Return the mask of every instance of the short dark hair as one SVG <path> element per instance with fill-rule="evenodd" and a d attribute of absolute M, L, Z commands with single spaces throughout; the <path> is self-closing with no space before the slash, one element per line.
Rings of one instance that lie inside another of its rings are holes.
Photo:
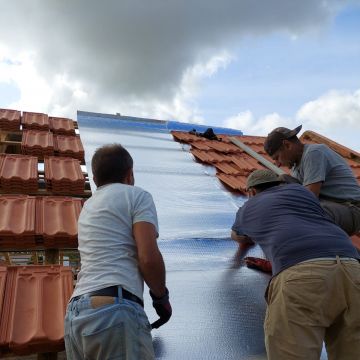
<path fill-rule="evenodd" d="M 133 168 L 133 159 L 129 153 L 122 145 L 118 144 L 109 144 L 101 147 L 96 150 L 92 158 L 91 164 L 92 168 L 93 176 L 97 186 L 101 186 L 106 184 L 113 183 L 123 182 L 129 170 Z"/>

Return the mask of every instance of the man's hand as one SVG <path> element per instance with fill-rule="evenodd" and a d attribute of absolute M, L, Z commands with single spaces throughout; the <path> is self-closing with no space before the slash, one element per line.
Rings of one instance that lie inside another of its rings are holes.
<path fill-rule="evenodd" d="M 172 314 L 172 309 L 171 305 L 169 301 L 169 293 L 167 287 L 166 289 L 166 293 L 161 298 L 157 297 L 153 294 L 151 290 L 149 292 L 151 297 L 153 301 L 153 306 L 160 318 L 156 321 L 151 324 L 152 329 L 153 328 L 158 328 L 167 322 L 170 318 Z"/>
<path fill-rule="evenodd" d="M 270 261 L 264 259 L 253 257 L 247 257 L 244 259 L 248 268 L 250 268 L 258 270 L 269 273 L 272 273 L 272 267 Z"/>

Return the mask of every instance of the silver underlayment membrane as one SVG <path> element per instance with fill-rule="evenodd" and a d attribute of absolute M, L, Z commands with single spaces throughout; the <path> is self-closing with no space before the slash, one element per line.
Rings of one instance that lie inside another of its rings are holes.
<path fill-rule="evenodd" d="M 229 238 L 231 228 L 237 208 L 247 199 L 228 193 L 215 176 L 215 170 L 195 162 L 187 147 L 173 141 L 172 137 L 165 125 L 144 125 L 133 122 L 125 122 L 110 116 L 79 112 L 78 120 L 81 137 L 85 149 L 87 169 L 91 178 L 91 158 L 96 148 L 108 143 L 119 143 L 128 149 L 134 160 L 135 184 L 150 192 L 154 199 L 158 213 L 160 233 L 158 242 L 166 264 L 167 272 L 167 283 L 170 293 L 173 315 L 170 321 L 162 327 L 152 331 L 154 346 L 157 359 L 175 360 L 194 359 L 245 360 L 266 359 L 263 328 L 266 305 L 263 294 L 271 276 L 246 268 L 241 260 L 245 254 L 239 253 L 237 244 Z M 151 305 L 151 300 L 145 287 L 145 309 L 150 321 L 154 321 L 157 317 Z M 259 247 L 250 248 L 248 255 L 264 257 Z M 327 359 L 324 351 L 321 359 Z M 91 183 L 93 192 L 96 187 Z"/>

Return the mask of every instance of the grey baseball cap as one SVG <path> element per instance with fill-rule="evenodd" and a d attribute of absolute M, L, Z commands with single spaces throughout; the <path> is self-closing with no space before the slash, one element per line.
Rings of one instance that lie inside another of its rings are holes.
<path fill-rule="evenodd" d="M 249 188 L 262 184 L 266 183 L 277 182 L 283 182 L 280 178 L 276 173 L 271 170 L 267 169 L 261 169 L 253 171 L 247 178 L 246 190 L 249 190 Z"/>
<path fill-rule="evenodd" d="M 264 146 L 265 151 L 271 156 L 281 147 L 283 139 L 284 140 L 289 139 L 297 135 L 300 131 L 303 125 L 299 125 L 299 126 L 292 130 L 284 127 L 279 127 L 271 131 L 268 135 L 265 141 Z"/>

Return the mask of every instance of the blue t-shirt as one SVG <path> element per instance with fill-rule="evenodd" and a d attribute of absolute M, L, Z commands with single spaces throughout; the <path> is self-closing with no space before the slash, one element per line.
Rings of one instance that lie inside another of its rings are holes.
<path fill-rule="evenodd" d="M 300 262 L 316 258 L 340 256 L 358 258 L 358 253 L 347 234 L 329 218 L 321 207 L 318 199 L 312 192 L 298 184 L 288 184 L 273 187 L 266 190 L 249 199 L 237 212 L 235 222 L 232 228 L 238 235 L 247 235 L 256 243 L 260 245 L 263 251 L 272 264 L 274 276 L 281 271 Z"/>

